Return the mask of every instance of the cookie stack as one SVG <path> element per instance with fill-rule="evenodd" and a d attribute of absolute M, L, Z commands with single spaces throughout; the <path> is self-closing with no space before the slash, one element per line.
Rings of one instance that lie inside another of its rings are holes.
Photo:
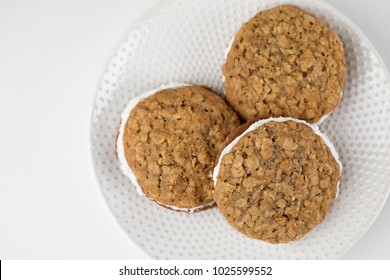
<path fill-rule="evenodd" d="M 278 6 L 259 13 L 242 26 L 232 41 L 222 68 L 226 101 L 206 87 L 182 84 L 170 84 L 146 93 L 130 101 L 123 113 L 117 140 L 117 153 L 121 169 L 141 193 L 161 205 L 172 210 L 191 213 L 210 208 L 216 203 L 229 224 L 246 236 L 272 243 L 286 243 L 302 237 L 325 218 L 337 194 L 341 171 L 341 165 L 334 147 L 316 125 L 323 120 L 340 104 L 346 72 L 342 42 L 337 35 L 320 20 L 293 6 Z M 241 125 L 239 117 L 245 123 Z"/>

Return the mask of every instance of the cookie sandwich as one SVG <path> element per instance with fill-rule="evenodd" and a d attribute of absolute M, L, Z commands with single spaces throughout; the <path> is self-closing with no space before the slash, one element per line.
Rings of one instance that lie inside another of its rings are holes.
<path fill-rule="evenodd" d="M 221 150 L 213 175 L 215 187 L 214 198 L 220 210 L 230 225 L 240 232 L 251 238 L 259 239 L 271 243 L 285 243 L 299 239 L 324 220 L 330 209 L 333 201 L 337 195 L 341 172 L 341 165 L 336 151 L 325 135 L 320 132 L 317 127 L 300 120 L 289 118 L 271 118 L 260 120 L 250 121 L 239 128 L 228 138 Z"/>
<path fill-rule="evenodd" d="M 291 117 L 304 120 L 311 123 L 317 122 L 334 110 L 340 102 L 346 74 L 346 69 L 343 45 L 338 35 L 319 19 L 294 6 L 284 5 L 260 12 L 243 25 L 235 36 L 227 53 L 226 60 L 222 68 L 224 79 L 224 88 L 227 100 L 243 119 L 248 120 L 259 116 L 274 117 Z"/>
<path fill-rule="evenodd" d="M 193 85 L 177 84 L 169 84 L 141 95 L 131 100 L 122 114 L 121 122 L 116 145 L 116 149 L 121 169 L 140 193 L 161 205 L 172 210 L 191 213 L 209 208 L 214 204 L 212 195 L 213 183 L 211 173 L 217 153 L 227 136 L 239 126 L 239 118 L 223 99 L 206 87 Z"/>

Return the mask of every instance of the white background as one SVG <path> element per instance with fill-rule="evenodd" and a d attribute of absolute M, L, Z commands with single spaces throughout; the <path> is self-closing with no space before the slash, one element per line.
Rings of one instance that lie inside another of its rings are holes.
<path fill-rule="evenodd" d="M 119 42 L 136 20 L 160 0 L 77 0 L 59 1 L 37 0 L 0 0 L 0 259 L 140 259 L 149 257 L 134 245 L 121 230 L 108 210 L 100 194 L 94 178 L 89 151 L 89 133 L 90 115 L 96 90 L 105 67 Z M 329 0 L 327 1 L 351 19 L 367 35 L 382 57 L 386 65 L 390 69 L 390 16 L 390 0 Z M 350 259 L 390 259 L 390 201 L 388 201 L 380 215 L 367 233 L 343 258 Z"/>

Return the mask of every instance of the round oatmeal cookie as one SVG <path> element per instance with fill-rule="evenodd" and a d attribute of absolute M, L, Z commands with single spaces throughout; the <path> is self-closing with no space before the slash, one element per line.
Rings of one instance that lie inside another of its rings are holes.
<path fill-rule="evenodd" d="M 259 13 L 242 26 L 236 35 L 228 53 L 222 69 L 224 77 L 224 86 L 228 103 L 246 120 L 260 116 L 277 117 L 281 116 L 301 119 L 311 122 L 317 122 L 324 116 L 332 112 L 340 102 L 346 74 L 343 44 L 337 34 L 321 21 L 297 7 L 286 5 L 282 5 Z"/>
<path fill-rule="evenodd" d="M 173 210 L 192 213 L 211 207 L 214 203 L 212 198 L 213 184 L 211 173 L 217 153 L 227 136 L 240 125 L 238 116 L 223 99 L 204 86 L 176 84 L 169 84 L 144 94 L 132 100 L 128 105 L 122 115 L 122 120 L 117 139 L 117 154 L 121 168 L 124 173 L 137 188 L 139 192 L 163 206 Z"/>
<path fill-rule="evenodd" d="M 299 121 L 291 118 L 270 118 L 270 119 L 254 121 L 241 127 L 229 137 L 220 153 L 219 159 L 213 173 L 215 187 L 214 198 L 222 213 L 226 219 L 235 229 L 249 237 L 262 240 L 271 243 L 286 243 L 301 238 L 325 218 L 338 191 L 338 187 L 341 171 L 341 165 L 334 147 L 324 135 L 316 128 L 303 121 Z"/>

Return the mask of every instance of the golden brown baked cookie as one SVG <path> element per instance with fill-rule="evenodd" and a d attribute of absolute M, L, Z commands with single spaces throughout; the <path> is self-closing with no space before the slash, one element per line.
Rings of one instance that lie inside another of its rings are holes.
<path fill-rule="evenodd" d="M 240 116 L 246 120 L 262 115 L 270 117 L 284 116 L 305 120 L 309 122 L 318 122 L 321 117 L 330 113 L 336 108 L 340 101 L 346 74 L 343 45 L 337 34 L 333 31 L 320 20 L 308 14 L 299 8 L 294 6 L 283 5 L 259 13 L 242 26 L 236 35 L 225 62 L 222 68 L 225 79 L 224 84 L 227 100 Z"/>
<path fill-rule="evenodd" d="M 265 120 L 258 120 L 240 127 L 228 140 L 223 148 L 213 174 L 215 186 L 214 198 L 226 220 L 237 230 L 249 237 L 263 240 L 272 243 L 285 243 L 301 238 L 325 218 L 337 193 L 338 183 L 340 179 L 341 166 L 338 161 L 336 152 L 325 136 L 316 128 L 311 127 L 307 123 L 289 118 L 272 118 Z"/>
<path fill-rule="evenodd" d="M 210 175 L 217 152 L 228 135 L 240 125 L 237 115 L 224 100 L 209 89 L 202 86 L 177 86 L 174 88 L 164 87 L 146 94 L 141 101 L 132 99 L 122 116 L 122 123 L 117 142 L 117 152 L 121 167 L 123 171 L 139 189 L 144 194 L 161 205 L 177 211 L 194 212 L 210 207 L 213 203 L 212 193 L 213 187 L 213 182 Z"/>

